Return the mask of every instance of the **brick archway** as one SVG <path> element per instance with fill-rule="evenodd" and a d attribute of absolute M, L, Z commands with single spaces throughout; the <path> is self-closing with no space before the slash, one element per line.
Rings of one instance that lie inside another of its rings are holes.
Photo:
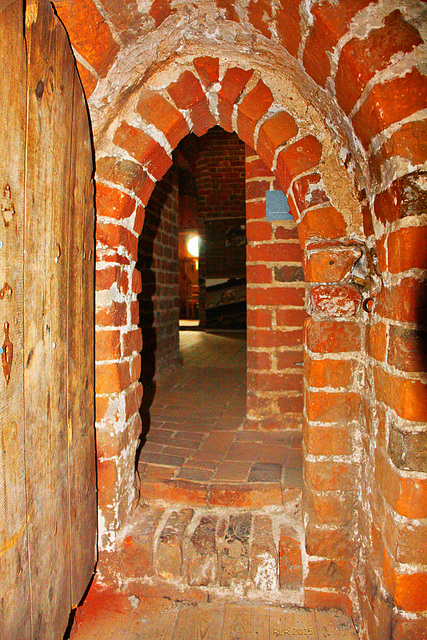
<path fill-rule="evenodd" d="M 216 116 L 215 103 L 223 78 L 216 58 L 196 58 L 219 47 L 224 58 L 235 59 L 247 74 L 247 63 L 263 70 L 262 80 L 269 86 L 268 71 L 273 65 L 285 93 L 293 83 L 338 136 L 337 146 L 348 172 L 355 175 L 364 223 L 351 223 L 345 200 L 333 198 L 334 233 L 329 232 L 327 202 L 311 203 L 304 213 L 295 209 L 305 250 L 305 278 L 314 284 L 310 303 L 313 315 L 306 328 L 307 473 L 312 489 L 306 493 L 311 515 L 307 525 L 312 585 L 324 583 L 324 604 L 332 603 L 333 575 L 347 577 L 348 557 L 340 551 L 351 547 L 342 536 L 358 502 L 361 506 L 355 538 L 361 546 L 356 589 L 360 600 L 363 638 L 373 638 L 385 633 L 397 639 L 423 637 L 425 625 L 426 559 L 421 542 L 426 536 L 427 487 L 422 457 L 427 402 L 425 374 L 426 224 L 426 76 L 422 62 L 425 56 L 425 1 L 409 0 L 396 4 L 368 0 L 303 2 L 218 0 L 188 4 L 156 0 L 140 3 L 56 0 L 55 5 L 70 34 L 93 117 L 98 161 L 98 198 L 103 217 L 99 217 L 97 320 L 105 335 L 98 334 L 98 438 L 100 457 L 101 540 L 104 548 L 114 547 L 115 531 L 125 521 L 132 504 L 132 443 L 138 430 L 137 409 L 139 405 L 137 307 L 134 293 L 142 285 L 133 267 L 138 235 L 143 222 L 143 209 L 155 180 L 126 152 L 104 142 L 105 130 L 113 134 L 120 123 L 112 123 L 143 74 L 158 100 L 178 111 L 168 139 L 160 135 L 165 125 L 152 125 L 134 110 L 128 123 L 146 134 L 164 162 L 179 138 L 194 125 L 191 118 Z M 343 317 L 329 300 L 342 300 L 349 309 L 348 270 L 361 249 L 370 268 L 357 273 L 363 287 L 372 276 L 380 289 L 370 315 Z M 329 429 L 338 456 L 357 440 L 356 470 L 360 479 L 360 492 L 341 493 L 330 481 L 334 472 L 347 483 L 349 467 L 335 466 L 325 458 L 324 438 Z M 260 77 L 237 97 L 240 112 L 229 95 L 224 96 L 224 124 L 251 136 L 252 105 L 240 106 Z M 179 64 L 202 86 L 193 104 L 179 108 L 165 88 L 179 80 Z M 320 171 L 310 169 L 290 184 L 296 200 L 316 193 L 310 173 L 325 176 L 325 139 L 319 138 L 323 145 Z M 155 86 L 155 70 L 176 61 L 172 78 Z M 127 65 L 127 54 L 152 47 L 153 55 L 140 55 L 132 73 Z M 348 378 L 361 390 L 361 404 L 340 385 Z M 262 114 L 254 127 L 257 152 L 264 123 Z M 360 429 L 349 431 L 343 427 L 349 416 L 356 416 Z M 275 97 L 266 122 L 283 106 Z M 275 140 L 268 165 L 277 164 Z M 210 39 L 212 22 L 220 38 L 216 43 Z M 299 132 L 286 148 L 313 131 Z M 260 84 L 257 95 L 268 101 L 268 93 Z M 292 107 L 287 112 L 301 125 Z M 118 466 L 110 462 L 117 455 Z"/>
<path fill-rule="evenodd" d="M 310 500 L 326 487 L 334 493 L 330 498 L 340 501 L 356 491 L 353 455 L 354 438 L 343 434 L 347 424 L 356 421 L 359 408 L 357 391 L 342 391 L 341 375 L 347 375 L 349 386 L 354 363 L 348 361 L 346 353 L 360 349 L 360 330 L 356 317 L 360 310 L 361 296 L 357 287 L 347 282 L 350 270 L 361 254 L 360 243 L 350 241 L 345 216 L 334 206 L 322 180 L 323 147 L 321 142 L 288 112 L 275 106 L 272 91 L 253 71 L 229 65 L 219 78 L 218 59 L 200 58 L 161 91 L 142 88 L 135 103 L 134 114 L 118 122 L 111 134 L 115 155 L 99 157 L 97 164 L 97 373 L 96 377 L 99 505 L 105 530 L 101 530 L 101 547 L 107 551 L 114 544 L 115 532 L 126 520 L 135 497 L 133 459 L 141 424 L 138 412 L 141 395 L 139 379 L 141 342 L 136 297 L 143 285 L 135 267 L 138 239 L 144 221 L 144 210 L 155 184 L 172 164 L 171 151 L 190 130 L 200 136 L 217 123 L 229 132 L 235 130 L 244 142 L 255 149 L 287 195 L 305 255 L 306 280 L 312 282 L 310 310 L 315 316 L 307 326 L 307 364 L 306 385 L 311 409 L 306 412 L 304 435 L 307 449 L 306 477 Z M 326 595 L 319 590 L 316 576 L 323 562 L 312 561 L 307 581 L 307 602 L 351 608 L 349 597 L 351 562 L 350 556 L 339 580 L 345 592 L 339 595 L 334 584 Z M 325 332 L 352 335 L 341 361 L 341 347 L 318 337 Z M 338 436 L 332 451 L 324 448 L 330 435 Z M 312 555 L 318 555 L 315 547 L 318 528 L 313 523 Z M 332 460 L 337 454 L 345 458 L 337 466 Z M 313 503 L 310 509 L 314 514 L 319 507 Z M 343 481 L 334 479 L 338 472 Z M 339 406 L 331 411 L 331 404 Z"/>

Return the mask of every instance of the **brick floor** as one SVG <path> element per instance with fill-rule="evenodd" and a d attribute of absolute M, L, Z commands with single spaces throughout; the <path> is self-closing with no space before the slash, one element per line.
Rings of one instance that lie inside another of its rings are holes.
<path fill-rule="evenodd" d="M 210 497 L 222 501 L 221 496 L 242 493 L 243 506 L 257 504 L 278 504 L 292 498 L 302 488 L 302 466 L 301 433 L 297 431 L 271 432 L 244 430 L 246 415 L 246 337 L 244 333 L 210 334 L 198 331 L 180 331 L 180 348 L 183 361 L 182 367 L 159 380 L 150 410 L 150 429 L 140 455 L 138 467 L 141 479 L 141 497 L 149 503 L 157 498 L 175 500 L 179 496 L 183 501 L 209 504 Z"/>

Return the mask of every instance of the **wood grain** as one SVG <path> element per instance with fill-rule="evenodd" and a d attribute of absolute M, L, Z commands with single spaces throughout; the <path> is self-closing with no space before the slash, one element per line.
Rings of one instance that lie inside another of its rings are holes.
<path fill-rule="evenodd" d="M 94 310 L 94 199 L 92 177 L 92 148 L 86 106 L 77 72 L 74 70 L 73 117 L 69 195 L 71 207 L 68 232 L 68 362 L 68 456 L 69 506 L 71 549 L 71 600 L 73 608 L 77 605 L 91 577 L 96 558 L 96 531 L 97 527 L 94 413 L 94 328 L 93 324 Z"/>
<path fill-rule="evenodd" d="M 23 394 L 23 234 L 25 191 L 24 181 L 26 114 L 26 57 L 24 41 L 22 35 L 23 13 L 21 0 L 0 5 L 0 62 L 2 73 L 0 96 L 0 198 L 1 205 L 0 222 L 0 346 L 4 358 L 5 327 L 8 328 L 9 340 L 14 345 L 8 383 L 0 364 L 0 639 L 5 640 L 30 637 L 30 617 L 22 619 L 21 612 L 30 610 L 29 573 L 27 538 L 27 518 L 26 505 Z"/>

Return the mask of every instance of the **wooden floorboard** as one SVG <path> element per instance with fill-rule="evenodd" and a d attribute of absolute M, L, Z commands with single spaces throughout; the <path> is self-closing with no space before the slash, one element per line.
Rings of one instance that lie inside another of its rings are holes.
<path fill-rule="evenodd" d="M 358 636 L 350 619 L 338 611 L 319 611 L 264 605 L 221 603 L 175 603 L 163 598 L 147 598 L 140 601 L 124 596 L 114 596 L 110 603 L 107 595 L 101 602 L 99 599 L 83 606 L 78 622 L 70 636 L 70 640 L 139 640 L 288 640 L 300 638 L 315 640 L 358 640 Z"/>

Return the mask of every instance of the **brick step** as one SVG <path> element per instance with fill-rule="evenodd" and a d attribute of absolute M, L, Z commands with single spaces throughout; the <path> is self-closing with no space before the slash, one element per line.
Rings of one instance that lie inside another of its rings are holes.
<path fill-rule="evenodd" d="M 300 606 L 303 602 L 302 571 L 303 529 L 300 516 L 300 499 L 283 507 L 266 507 L 249 511 L 233 508 L 214 509 L 185 507 L 179 508 L 138 506 L 132 520 L 121 533 L 118 553 L 113 562 L 110 554 L 107 563 L 100 559 L 99 568 L 101 580 L 135 595 L 156 596 L 160 593 L 172 599 L 193 600 L 237 599 L 287 603 Z"/>

